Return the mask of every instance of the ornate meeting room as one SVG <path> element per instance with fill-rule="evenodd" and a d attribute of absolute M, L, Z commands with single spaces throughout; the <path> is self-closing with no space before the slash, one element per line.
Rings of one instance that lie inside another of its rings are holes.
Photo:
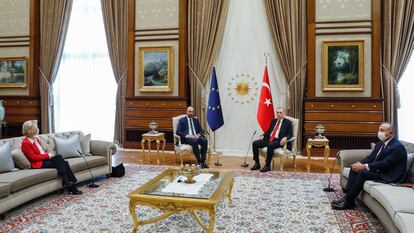
<path fill-rule="evenodd" d="M 71 232 L 227 233 L 414 233 L 414 117 L 414 0 L 0 0 L 0 233 Z"/>

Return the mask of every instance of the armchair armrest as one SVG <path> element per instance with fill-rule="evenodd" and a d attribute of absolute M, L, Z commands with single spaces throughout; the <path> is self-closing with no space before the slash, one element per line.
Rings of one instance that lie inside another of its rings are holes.
<path fill-rule="evenodd" d="M 177 139 L 178 143 L 179 147 L 181 144 L 181 137 L 179 135 L 175 134 L 174 135 L 174 140 L 175 138 L 174 143 L 175 143 Z"/>
<path fill-rule="evenodd" d="M 341 166 L 341 170 L 343 170 L 344 167 L 349 167 L 354 163 L 362 159 L 370 154 L 372 150 L 368 149 L 353 149 L 351 150 L 342 150 L 340 151 L 338 156 L 337 161 Z"/>
<path fill-rule="evenodd" d="M 116 145 L 114 143 L 105 141 L 97 140 L 91 140 L 90 143 L 90 150 L 92 155 L 102 156 L 107 158 L 108 163 L 110 171 L 111 173 L 112 171 L 112 158 L 111 156 L 116 153 L 117 149 Z"/>
<path fill-rule="evenodd" d="M 285 146 L 284 144 L 283 149 L 287 149 L 287 146 L 288 142 L 292 142 L 296 140 L 296 137 L 291 137 L 291 138 L 287 140 Z"/>

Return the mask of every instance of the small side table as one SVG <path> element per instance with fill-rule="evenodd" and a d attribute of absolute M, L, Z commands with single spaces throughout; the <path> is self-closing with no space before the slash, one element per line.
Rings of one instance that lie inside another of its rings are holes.
<path fill-rule="evenodd" d="M 329 168 L 327 166 L 327 162 L 330 152 L 329 141 L 327 138 L 321 139 L 315 139 L 309 138 L 307 141 L 306 145 L 306 149 L 308 158 L 307 171 L 310 172 L 311 160 L 311 149 L 312 147 L 316 147 L 319 148 L 324 147 L 324 162 L 325 172 L 329 172 Z"/>
<path fill-rule="evenodd" d="M 165 163 L 164 150 L 166 141 L 165 138 L 165 134 L 163 133 L 144 133 L 146 134 L 142 134 L 142 139 L 141 143 L 143 154 L 143 160 L 144 162 L 146 152 L 145 151 L 145 141 L 147 141 L 148 145 L 148 152 L 147 156 L 148 164 L 150 163 L 151 145 L 151 141 L 155 141 L 157 145 L 157 162 L 158 166 L 160 164 L 159 155 L 160 144 L 161 140 L 163 142 L 162 149 L 162 154 L 164 165 Z"/>

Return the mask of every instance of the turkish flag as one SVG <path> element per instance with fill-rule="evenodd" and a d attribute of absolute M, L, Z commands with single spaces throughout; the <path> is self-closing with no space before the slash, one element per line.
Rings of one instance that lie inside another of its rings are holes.
<path fill-rule="evenodd" d="M 263 131 L 265 133 L 268 129 L 272 120 L 274 119 L 274 110 L 271 92 L 268 74 L 267 66 L 265 66 L 264 76 L 263 79 L 261 91 L 260 98 L 257 115 L 257 119 L 259 124 Z"/>

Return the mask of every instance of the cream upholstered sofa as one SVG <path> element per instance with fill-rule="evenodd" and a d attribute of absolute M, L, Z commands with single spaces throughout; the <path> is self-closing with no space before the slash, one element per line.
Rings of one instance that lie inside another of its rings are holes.
<path fill-rule="evenodd" d="M 393 233 L 414 233 L 414 189 L 412 188 L 396 186 L 390 184 L 386 184 L 373 181 L 366 181 L 362 192 L 360 193 L 359 198 L 363 203 L 373 211 L 387 231 Z M 364 150 L 341 150 L 338 157 L 338 162 L 340 165 L 340 184 L 343 188 L 346 186 L 351 165 L 356 162 L 367 156 L 371 153 L 371 150 L 368 149 Z M 414 152 L 413 144 L 402 142 L 406 148 L 408 154 L 407 165 L 408 175 L 407 182 L 414 183 L 414 168 L 413 164 Z"/>
<path fill-rule="evenodd" d="M 30 169 L 30 162 L 27 166 L 27 161 L 22 161 L 21 143 L 24 137 L 17 137 L 0 140 L 0 146 L 8 141 L 10 142 L 14 163 L 17 171 L 0 173 L 0 213 L 4 218 L 4 213 L 26 202 L 51 192 L 59 190 L 62 188 L 61 180 L 58 175 L 56 169 Z M 93 175 L 98 176 L 109 175 L 112 169 L 111 162 L 111 155 L 116 152 L 116 145 L 110 142 L 94 140 L 90 140 L 89 145 L 90 153 L 87 152 L 86 159 Z M 92 178 L 87 168 L 85 161 L 82 157 L 66 158 L 78 181 L 79 182 L 85 181 Z M 78 131 L 71 131 L 62 133 L 38 135 L 41 140 L 42 146 L 47 148 L 56 152 L 54 137 L 67 138 L 73 135 L 78 135 L 83 138 L 83 133 Z"/>

